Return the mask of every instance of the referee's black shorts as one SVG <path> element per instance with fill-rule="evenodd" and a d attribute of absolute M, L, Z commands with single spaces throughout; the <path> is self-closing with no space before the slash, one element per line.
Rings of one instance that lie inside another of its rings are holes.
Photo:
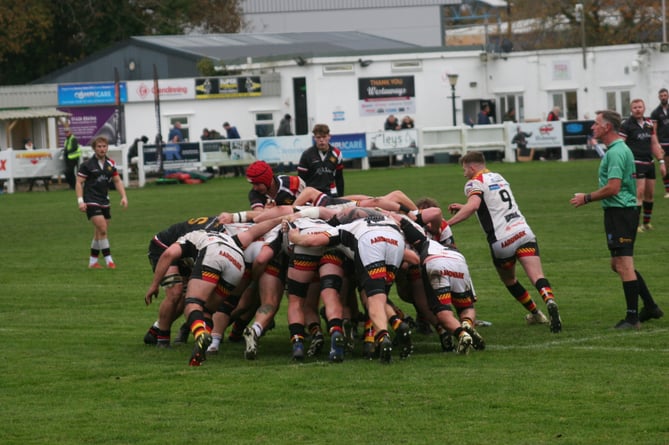
<path fill-rule="evenodd" d="M 639 214 L 636 207 L 610 207 L 604 209 L 604 223 L 608 249 L 610 250 L 611 257 L 628 256 L 633 256 L 634 244 L 636 236 L 639 219 Z"/>

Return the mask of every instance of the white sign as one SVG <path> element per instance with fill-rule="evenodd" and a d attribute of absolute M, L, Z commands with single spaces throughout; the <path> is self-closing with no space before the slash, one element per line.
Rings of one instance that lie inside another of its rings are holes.
<path fill-rule="evenodd" d="M 195 98 L 195 83 L 194 79 L 166 79 L 158 81 L 158 85 L 160 94 L 160 100 L 170 101 L 177 100 L 190 100 Z M 154 84 L 152 80 L 144 80 L 140 81 L 127 81 L 127 92 L 128 102 L 138 102 L 155 101 Z"/>
<path fill-rule="evenodd" d="M 512 124 L 509 133 L 509 144 L 513 146 L 517 146 L 519 138 L 522 143 L 521 135 L 525 139 L 526 147 L 531 148 L 560 147 L 563 143 L 563 138 L 562 123 L 559 121 L 551 121 L 547 122 L 537 122 Z"/>

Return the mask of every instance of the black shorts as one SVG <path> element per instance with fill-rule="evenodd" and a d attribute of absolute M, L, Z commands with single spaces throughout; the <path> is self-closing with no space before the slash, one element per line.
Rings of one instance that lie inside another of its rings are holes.
<path fill-rule="evenodd" d="M 604 209 L 604 223 L 608 249 L 612 257 L 629 256 L 633 256 L 633 252 L 639 219 L 639 214 L 636 207 L 627 207 L 623 208 L 613 207 Z"/>
<path fill-rule="evenodd" d="M 656 173 L 655 164 L 652 162 L 648 163 L 642 163 L 644 164 L 637 163 L 635 164 L 636 168 L 636 179 L 656 179 Z"/>
<path fill-rule="evenodd" d="M 87 205 L 86 212 L 88 219 L 90 219 L 94 216 L 101 215 L 107 220 L 111 219 L 110 207 L 103 207 L 97 206 Z"/>

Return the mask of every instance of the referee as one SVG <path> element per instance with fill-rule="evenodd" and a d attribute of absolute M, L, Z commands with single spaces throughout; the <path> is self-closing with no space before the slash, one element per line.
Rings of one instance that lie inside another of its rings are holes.
<path fill-rule="evenodd" d="M 626 304 L 626 316 L 613 327 L 621 330 L 628 329 L 639 330 L 640 322 L 662 317 L 663 313 L 654 300 L 643 278 L 635 268 L 633 256 L 634 245 L 639 219 L 636 197 L 635 163 L 633 153 L 618 133 L 621 125 L 621 115 L 614 111 L 606 110 L 596 112 L 596 118 L 592 128 L 594 137 L 607 146 L 607 150 L 601 161 L 599 169 L 599 188 L 591 193 L 576 193 L 569 202 L 576 208 L 594 201 L 600 201 L 604 211 L 604 224 L 607 242 L 611 257 L 611 268 L 621 277 Z M 640 296 L 643 302 L 643 308 L 638 311 L 638 300 Z"/>

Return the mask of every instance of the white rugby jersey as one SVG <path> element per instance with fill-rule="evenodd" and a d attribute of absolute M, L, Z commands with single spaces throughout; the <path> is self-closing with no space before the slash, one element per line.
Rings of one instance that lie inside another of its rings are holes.
<path fill-rule="evenodd" d="M 299 218 L 292 222 L 292 226 L 298 229 L 300 233 L 312 235 L 315 234 L 321 234 L 329 239 L 338 235 L 339 233 L 337 228 L 320 219 L 305 218 Z M 288 251 L 294 251 L 298 253 L 314 255 L 321 255 L 325 248 L 324 246 L 314 247 L 294 246 L 291 242 L 288 247 Z"/>
<path fill-rule="evenodd" d="M 243 250 L 244 256 L 244 261 L 248 264 L 252 264 L 259 254 L 262 248 L 266 243 L 265 235 L 259 237 L 248 245 L 246 249 Z M 233 223 L 225 224 L 223 233 L 233 236 L 250 229 L 255 224 L 247 222 L 245 223 Z M 280 225 L 274 227 L 278 232 Z M 276 238 L 276 233 L 273 237 Z"/>
<path fill-rule="evenodd" d="M 530 229 L 516 202 L 508 182 L 499 174 L 485 169 L 477 174 L 465 184 L 464 191 L 467 198 L 473 195 L 478 195 L 481 201 L 477 214 L 480 225 L 486 234 L 488 243 L 491 244 L 498 240 L 506 238 L 524 228 Z"/>
<path fill-rule="evenodd" d="M 350 250 L 344 250 L 348 257 L 353 259 L 353 252 L 358 251 L 359 244 L 358 241 L 365 235 L 371 232 L 387 232 L 393 236 L 398 235 L 403 239 L 403 235 L 399 227 L 395 221 L 375 211 L 379 215 L 372 215 L 367 218 L 358 218 L 348 223 L 337 226 L 339 232 L 341 244 Z"/>
<path fill-rule="evenodd" d="M 430 239 L 428 239 L 426 246 L 420 254 L 422 263 L 428 258 L 435 257 L 441 257 L 450 259 L 458 261 L 466 262 L 464 257 L 461 252 L 451 247 L 445 246 L 437 241 Z"/>
<path fill-rule="evenodd" d="M 178 239 L 177 242 L 182 245 L 190 243 L 198 251 L 199 251 L 212 244 L 222 244 L 234 250 L 243 256 L 242 250 L 230 236 L 226 234 L 218 232 L 209 232 L 202 230 L 197 230 L 188 233 Z"/>

